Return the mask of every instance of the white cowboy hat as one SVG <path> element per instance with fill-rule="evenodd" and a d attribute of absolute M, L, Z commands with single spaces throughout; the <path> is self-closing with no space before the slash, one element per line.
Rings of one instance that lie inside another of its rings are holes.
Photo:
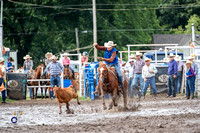
<path fill-rule="evenodd" d="M 52 55 L 51 60 L 57 60 L 59 58 L 54 55 Z"/>
<path fill-rule="evenodd" d="M 104 44 L 105 47 L 108 47 L 108 43 L 106 41 Z"/>
<path fill-rule="evenodd" d="M 195 59 L 195 57 L 191 56 L 189 56 L 188 59 Z"/>
<path fill-rule="evenodd" d="M 104 47 L 108 47 L 107 48 L 116 46 L 118 45 L 113 43 L 115 42 L 111 41 L 108 41 L 107 45 Z"/>
<path fill-rule="evenodd" d="M 134 59 L 129 59 L 128 63 L 129 62 L 134 62 L 136 60 Z"/>
<path fill-rule="evenodd" d="M 170 53 L 169 57 L 174 57 L 176 56 L 172 53 Z"/>
<path fill-rule="evenodd" d="M 194 64 L 190 61 L 187 61 L 186 64 L 192 64 L 190 65 Z"/>
<path fill-rule="evenodd" d="M 27 55 L 24 57 L 22 58 L 26 60 L 26 59 L 30 59 L 33 58 L 29 55 Z"/>
<path fill-rule="evenodd" d="M 136 53 L 136 56 L 140 55 L 141 56 L 142 56 L 142 52 L 141 54 L 138 50 Z"/>
<path fill-rule="evenodd" d="M 131 54 L 129 58 L 135 58 L 135 55 L 133 54 Z"/>
<path fill-rule="evenodd" d="M 65 53 L 62 55 L 67 56 L 69 55 L 69 53 Z"/>
<path fill-rule="evenodd" d="M 0 63 L 4 61 L 5 61 L 3 57 L 0 58 Z"/>
<path fill-rule="evenodd" d="M 49 58 L 46 56 L 51 55 L 50 58 L 53 54 L 49 52 L 48 51 L 45 55 L 46 58 Z"/>
<path fill-rule="evenodd" d="M 177 55 L 175 60 L 178 61 L 180 61 L 181 60 L 181 56 Z"/>
<path fill-rule="evenodd" d="M 169 58 L 165 58 L 164 57 L 163 62 L 169 62 Z"/>
<path fill-rule="evenodd" d="M 147 57 L 143 60 L 146 62 L 147 61 L 151 61 L 153 60 Z"/>

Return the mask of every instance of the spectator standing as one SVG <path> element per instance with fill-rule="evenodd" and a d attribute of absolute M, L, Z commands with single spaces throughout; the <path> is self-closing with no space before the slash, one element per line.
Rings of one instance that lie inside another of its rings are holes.
<path fill-rule="evenodd" d="M 50 75 L 51 76 L 50 79 L 50 83 L 51 87 L 55 87 L 56 84 L 57 87 L 61 86 L 60 74 L 61 75 L 63 71 L 63 66 L 57 61 L 57 57 L 53 55 L 51 58 L 52 62 L 47 66 L 45 71 L 47 71 Z M 50 89 L 51 100 L 52 98 L 53 100 L 53 89 Z"/>
<path fill-rule="evenodd" d="M 45 65 L 47 68 L 48 65 L 51 61 L 52 53 L 48 52 L 45 54 L 46 59 L 45 60 Z"/>
<path fill-rule="evenodd" d="M 134 91 L 131 87 L 131 86 L 133 79 L 133 69 L 134 61 L 136 60 L 133 59 L 131 59 L 128 61 L 130 65 L 129 66 L 128 71 L 127 69 L 128 73 L 128 96 L 132 98 L 134 95 Z"/>
<path fill-rule="evenodd" d="M 179 56 L 177 56 L 176 59 L 178 66 L 177 80 L 177 88 L 176 92 L 177 94 L 181 92 L 180 91 L 182 81 L 182 77 L 184 64 L 181 60 L 181 57 Z"/>
<path fill-rule="evenodd" d="M 29 56 L 31 55 L 26 55 L 24 58 L 25 61 L 24 62 L 23 66 L 26 73 L 28 74 L 29 70 L 32 70 L 33 66 L 33 61 L 30 59 L 33 58 Z"/>
<path fill-rule="evenodd" d="M 194 88 L 193 90 L 194 84 L 194 77 L 195 75 L 192 67 L 190 66 L 192 66 L 192 62 L 191 61 L 187 61 L 186 64 L 186 88 L 187 94 L 186 95 L 187 99 L 190 99 L 190 95 L 192 100 L 193 98 L 194 100 Z"/>
<path fill-rule="evenodd" d="M 143 93 L 144 85 L 144 79 L 142 77 L 142 69 L 145 64 L 145 62 L 141 59 L 142 53 L 138 52 L 136 52 L 136 61 L 134 63 L 133 67 L 133 71 L 134 75 L 133 80 L 131 87 L 132 88 L 136 89 L 137 91 L 138 89 L 138 80 L 140 80 L 141 93 L 142 91 Z M 140 94 L 139 95 L 140 97 Z"/>
<path fill-rule="evenodd" d="M 192 63 L 192 68 L 194 72 L 195 75 L 193 76 L 194 80 L 194 84 L 192 85 L 194 85 L 193 90 L 194 88 L 193 92 L 195 92 L 195 89 L 196 77 L 198 74 L 198 67 L 196 63 L 194 61 L 195 57 L 191 56 L 189 56 L 188 60 L 192 62 L 193 64 Z M 186 91 L 186 93 L 187 93 L 187 92 Z"/>
<path fill-rule="evenodd" d="M 134 59 L 135 61 L 135 55 L 134 54 L 130 54 L 132 55 L 130 56 L 128 61 L 125 66 L 125 70 L 128 72 L 129 72 L 129 68 L 130 66 L 129 60 Z"/>
<path fill-rule="evenodd" d="M 12 63 L 13 61 L 14 63 L 14 59 L 11 57 L 9 57 L 8 60 L 8 62 L 6 62 L 6 72 L 13 72 L 14 71 L 14 67 Z"/>
<path fill-rule="evenodd" d="M 176 61 L 174 60 L 175 56 L 173 53 L 170 53 L 169 57 L 168 70 L 168 96 L 166 97 L 176 97 L 176 92 L 175 94 L 176 90 L 176 84 L 178 69 L 178 65 Z"/>
<path fill-rule="evenodd" d="M 85 50 L 85 53 L 84 51 L 81 57 L 81 62 L 83 66 L 84 63 L 88 63 L 88 54 Z"/>
<path fill-rule="evenodd" d="M 149 86 L 149 84 L 152 90 L 153 90 L 154 97 L 156 98 L 156 94 L 157 92 L 155 84 L 155 74 L 157 73 L 157 69 L 156 69 L 155 65 L 150 63 L 151 61 L 151 59 L 147 58 L 145 58 L 144 61 L 145 61 L 145 65 L 142 70 L 142 76 L 144 79 L 144 89 L 142 93 L 145 99 L 145 97 L 146 93 Z"/>
<path fill-rule="evenodd" d="M 4 59 L 2 56 L 0 59 L 0 84 L 1 88 L 0 89 L 2 96 L 2 103 L 6 103 L 6 96 L 5 81 L 6 69 L 4 65 Z"/>

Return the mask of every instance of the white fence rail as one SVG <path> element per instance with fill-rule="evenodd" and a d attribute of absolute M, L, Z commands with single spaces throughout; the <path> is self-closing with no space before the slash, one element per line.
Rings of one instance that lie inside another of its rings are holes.
<path fill-rule="evenodd" d="M 44 85 L 46 86 L 40 84 L 40 82 L 45 81 L 50 81 L 50 79 L 30 79 L 26 80 L 29 82 L 33 81 L 38 82 L 38 86 L 27 86 L 27 88 L 45 88 L 50 87 L 52 86 L 48 86 Z"/>

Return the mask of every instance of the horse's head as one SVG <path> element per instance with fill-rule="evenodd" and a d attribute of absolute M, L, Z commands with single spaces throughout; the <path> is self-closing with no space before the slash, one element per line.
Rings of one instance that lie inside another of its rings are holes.
<path fill-rule="evenodd" d="M 102 63 L 100 63 L 99 66 L 98 71 L 99 75 L 100 87 L 102 90 L 103 84 L 104 83 L 106 78 L 107 78 L 108 74 L 108 70 L 106 66 L 106 64 Z"/>
<path fill-rule="evenodd" d="M 73 78 L 73 74 L 69 66 L 70 65 L 65 65 L 64 70 L 64 79 L 72 79 Z"/>
<path fill-rule="evenodd" d="M 44 69 L 44 64 L 40 64 L 40 65 L 36 67 L 35 71 L 36 77 L 38 80 L 41 76 L 42 78 L 43 73 L 44 75 L 44 71 L 45 67 Z"/>

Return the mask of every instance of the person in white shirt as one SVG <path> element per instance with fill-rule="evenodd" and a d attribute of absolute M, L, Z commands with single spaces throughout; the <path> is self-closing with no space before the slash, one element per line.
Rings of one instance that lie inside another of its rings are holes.
<path fill-rule="evenodd" d="M 128 96 L 132 98 L 134 94 L 133 89 L 132 90 L 131 86 L 133 79 L 133 65 L 135 60 L 133 59 L 131 59 L 127 62 L 130 64 L 128 70 Z"/>
<path fill-rule="evenodd" d="M 155 75 L 157 72 L 157 70 L 154 64 L 150 64 L 151 60 L 152 59 L 146 58 L 145 59 L 145 65 L 143 66 L 142 73 L 142 78 L 144 78 L 144 91 L 142 93 L 145 99 L 145 97 L 146 93 L 150 83 L 151 90 L 152 88 L 154 95 L 155 99 L 156 98 L 156 94 L 157 92 L 155 84 Z"/>

